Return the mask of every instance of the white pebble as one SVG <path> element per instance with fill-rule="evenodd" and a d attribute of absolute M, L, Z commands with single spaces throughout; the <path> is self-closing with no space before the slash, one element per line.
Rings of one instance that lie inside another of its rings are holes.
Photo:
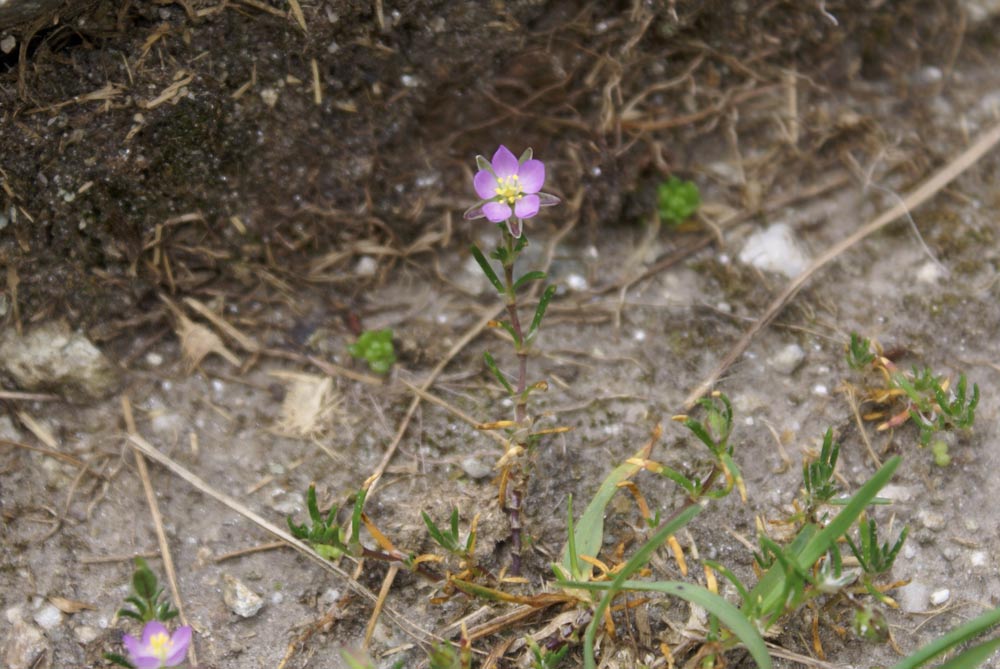
<path fill-rule="evenodd" d="M 930 601 L 932 605 L 939 606 L 947 602 L 950 597 L 950 590 L 946 588 L 942 588 L 933 592 L 930 596 Z"/>
<path fill-rule="evenodd" d="M 160 366 L 163 362 L 163 356 L 158 353 L 154 352 L 149 352 L 145 357 L 146 363 L 152 367 L 156 367 Z"/>
<path fill-rule="evenodd" d="M 578 291 L 582 291 L 587 289 L 589 285 L 586 279 L 582 276 L 578 274 L 571 274 L 566 277 L 566 284 L 571 290 Z"/>
<path fill-rule="evenodd" d="M 633 332 L 633 339 L 638 342 L 643 342 L 646 338 L 646 332 L 640 329 Z"/>
<path fill-rule="evenodd" d="M 355 265 L 354 272 L 357 276 L 366 277 L 374 276 L 377 270 L 377 263 L 375 259 L 369 256 L 362 256 Z"/>
<path fill-rule="evenodd" d="M 970 558 L 970 562 L 973 567 L 981 567 L 987 565 L 987 553 L 983 551 L 976 551 L 971 554 Z"/>
<path fill-rule="evenodd" d="M 36 623 L 42 628 L 46 630 L 51 630 L 60 625 L 62 621 L 62 612 L 52 604 L 47 604 L 35 613 L 33 617 Z"/>
<path fill-rule="evenodd" d="M 827 386 L 823 384 L 817 384 L 813 387 L 812 391 L 815 395 L 824 396 L 829 394 Z"/>
<path fill-rule="evenodd" d="M 798 276 L 810 265 L 810 258 L 800 247 L 789 226 L 779 223 L 757 232 L 749 237 L 739 255 L 739 260 L 746 264 L 750 264 L 764 271 L 776 272 L 791 278 Z"/>
<path fill-rule="evenodd" d="M 776 371 L 782 374 L 789 375 L 793 373 L 804 360 L 806 356 L 805 351 L 797 344 L 793 343 L 785 346 L 771 357 L 769 361 L 771 367 Z"/>

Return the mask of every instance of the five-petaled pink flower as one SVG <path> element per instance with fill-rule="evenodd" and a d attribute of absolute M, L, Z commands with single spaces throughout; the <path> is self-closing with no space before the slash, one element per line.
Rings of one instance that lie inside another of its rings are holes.
<path fill-rule="evenodd" d="M 464 213 L 465 220 L 471 220 L 483 217 L 494 223 L 505 222 L 511 235 L 516 238 L 521 236 L 523 220 L 535 216 L 541 207 L 559 204 L 559 198 L 540 191 L 545 181 L 545 168 L 543 162 L 532 158 L 532 152 L 529 148 L 519 159 L 502 144 L 489 162 L 482 156 L 477 156 L 477 163 L 480 167 L 474 178 L 474 187 L 481 201 Z"/>
<path fill-rule="evenodd" d="M 165 667 L 175 667 L 179 665 L 185 660 L 192 637 L 192 629 L 188 626 L 179 627 L 172 636 L 163 624 L 156 620 L 148 622 L 144 627 L 141 641 L 127 634 L 123 636 L 123 642 L 127 650 L 130 660 L 137 669 L 161 669 Z"/>

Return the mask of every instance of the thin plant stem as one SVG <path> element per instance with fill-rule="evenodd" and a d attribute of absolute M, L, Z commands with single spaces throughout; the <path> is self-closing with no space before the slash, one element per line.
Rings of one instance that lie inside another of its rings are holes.
<path fill-rule="evenodd" d="M 515 240 L 508 230 L 504 229 L 502 233 L 507 252 L 503 265 L 506 294 L 506 305 L 515 339 L 514 344 L 518 362 L 518 374 L 516 388 L 517 397 L 515 407 L 515 435 L 521 435 L 527 419 L 527 351 L 525 347 L 524 336 L 518 313 L 516 292 L 514 278 L 514 263 L 516 259 Z M 522 512 L 528 476 L 526 468 L 521 462 L 515 461 L 510 468 L 508 492 L 503 502 L 509 518 L 512 557 L 511 562 L 511 575 L 520 577 L 522 554 Z M 516 436 L 518 440 L 517 446 L 524 448 L 527 444 L 522 443 L 521 438 Z"/>

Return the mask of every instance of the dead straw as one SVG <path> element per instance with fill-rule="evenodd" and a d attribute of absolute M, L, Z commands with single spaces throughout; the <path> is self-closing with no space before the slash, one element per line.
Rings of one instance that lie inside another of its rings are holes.
<path fill-rule="evenodd" d="M 189 625 L 184 609 L 177 582 L 175 569 L 155 494 L 150 479 L 145 459 L 141 453 L 136 450 L 135 455 L 136 463 L 152 518 L 165 571 L 175 606 L 179 614 L 179 618 L 184 625 Z M 121 401 L 123 414 L 126 426 L 126 430 L 130 438 L 138 437 L 129 396 L 122 394 Z M 190 664 L 194 667 L 198 666 L 195 646 L 192 642 L 189 652 Z"/>

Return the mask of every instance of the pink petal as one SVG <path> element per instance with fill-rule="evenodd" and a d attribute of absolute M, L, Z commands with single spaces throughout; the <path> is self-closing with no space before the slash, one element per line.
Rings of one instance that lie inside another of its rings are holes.
<path fill-rule="evenodd" d="M 500 202 L 489 202 L 484 204 L 482 209 L 487 219 L 494 223 L 503 221 L 511 217 L 512 212 L 510 207 L 506 203 Z"/>
<path fill-rule="evenodd" d="M 519 182 L 524 193 L 532 194 L 538 192 L 544 184 L 545 176 L 545 170 L 544 165 L 541 161 L 532 159 L 527 161 L 520 166 L 519 175 Z"/>
<path fill-rule="evenodd" d="M 518 174 L 519 166 L 518 160 L 510 150 L 502 145 L 496 150 L 491 163 L 497 178 L 501 178 L 513 175 Z"/>
<path fill-rule="evenodd" d="M 192 635 L 192 628 L 189 626 L 182 626 L 177 629 L 171 639 L 174 645 L 174 651 L 165 659 L 165 666 L 170 667 L 177 666 L 183 662 L 187 654 Z"/>
<path fill-rule="evenodd" d="M 137 669 L 161 669 L 161 662 L 159 658 L 154 656 L 137 657 L 133 656 L 129 658 Z"/>
<path fill-rule="evenodd" d="M 135 658 L 143 655 L 145 649 L 142 643 L 137 638 L 130 636 L 132 635 L 124 634 L 122 640 L 129 656 L 134 659 Z"/>
<path fill-rule="evenodd" d="M 516 216 L 521 219 L 526 219 L 535 216 L 539 210 L 540 206 L 540 199 L 538 195 L 533 194 L 529 194 L 522 197 L 516 202 L 514 211 Z"/>
<path fill-rule="evenodd" d="M 478 196 L 483 199 L 489 199 L 495 197 L 498 184 L 496 178 L 487 171 L 481 170 L 474 176 L 474 187 Z"/>
<path fill-rule="evenodd" d="M 159 634 L 163 634 L 169 637 L 169 632 L 165 626 L 159 621 L 154 620 L 147 622 L 143 629 L 142 640 L 143 646 L 149 646 L 152 636 Z"/>

